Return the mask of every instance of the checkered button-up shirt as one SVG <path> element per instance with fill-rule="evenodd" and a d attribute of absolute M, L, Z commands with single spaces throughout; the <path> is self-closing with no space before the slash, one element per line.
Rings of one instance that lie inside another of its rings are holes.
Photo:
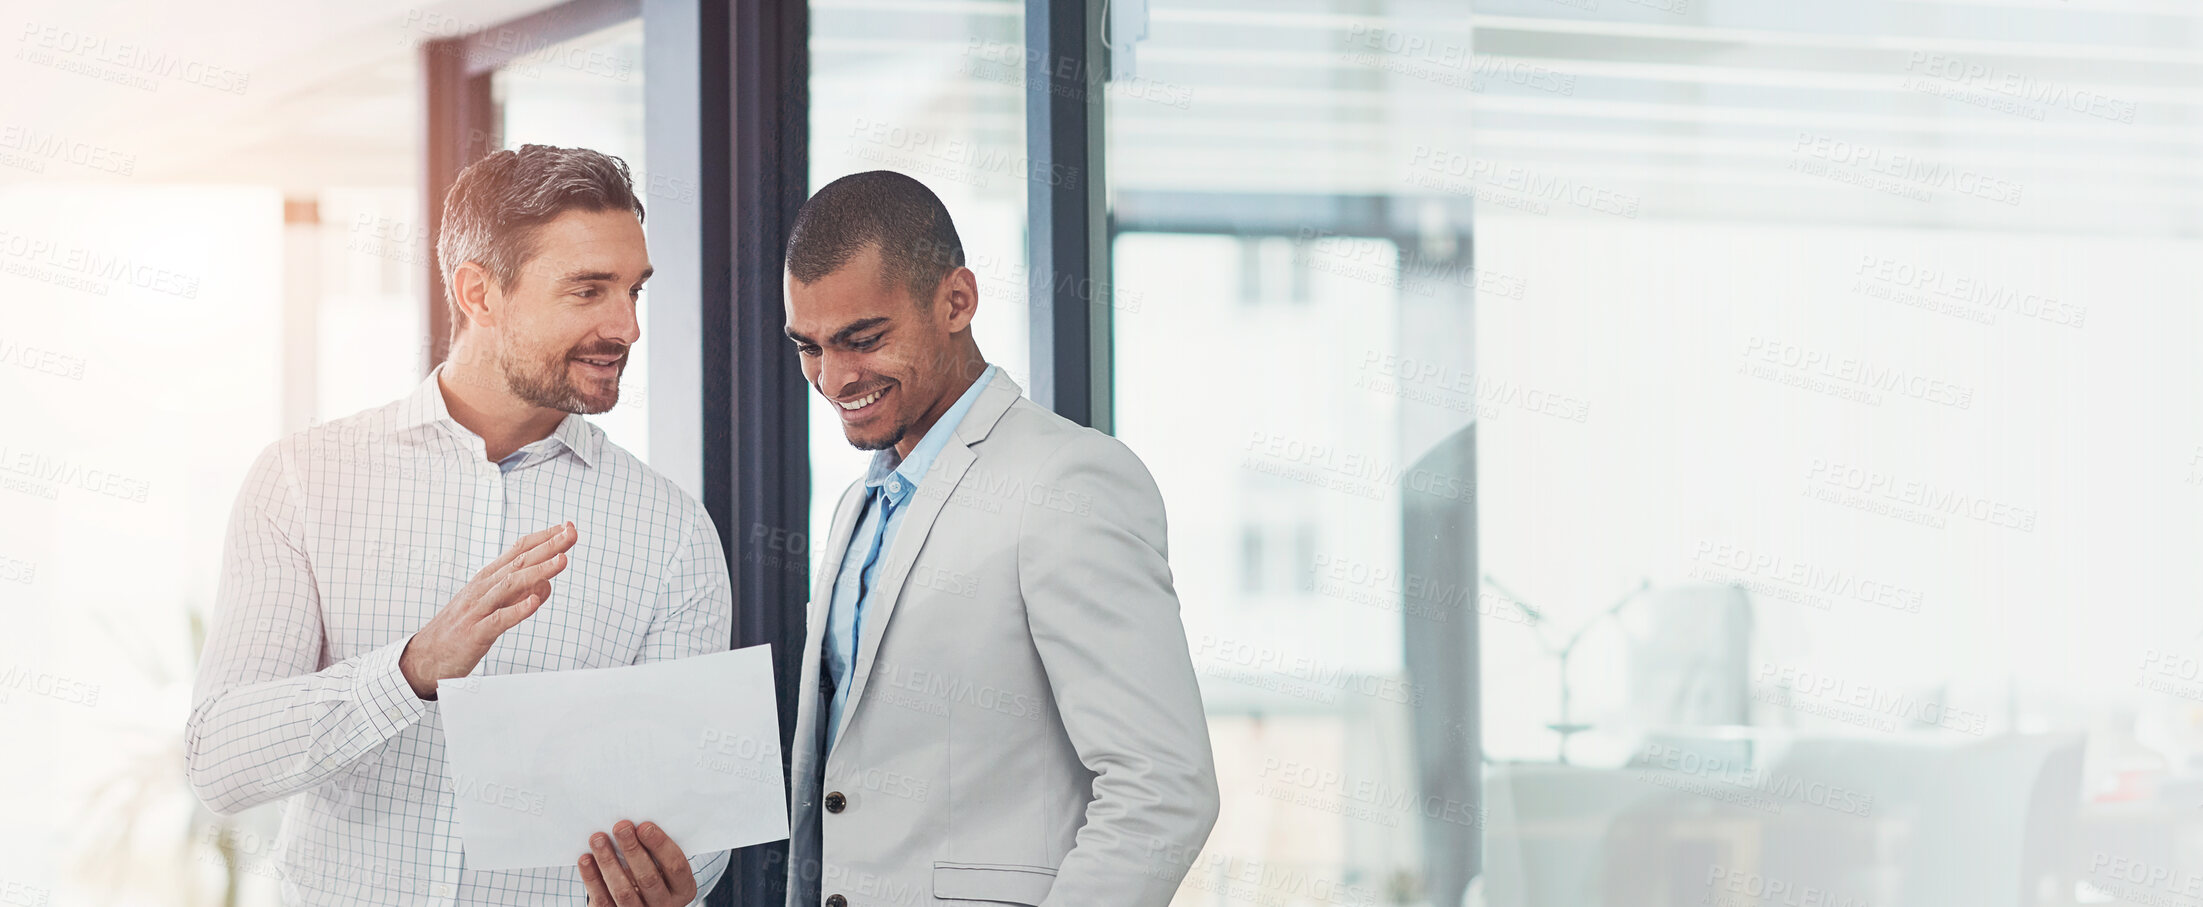
<path fill-rule="evenodd" d="M 199 669 L 187 734 L 187 772 L 197 796 L 222 814 L 288 798 L 273 859 L 288 904 L 477 905 L 584 904 L 587 891 L 574 865 L 522 871 L 468 870 L 454 815 L 459 795 L 486 796 L 525 810 L 529 792 L 457 790 L 447 776 L 439 705 L 416 698 L 397 666 L 409 639 L 483 567 L 528 533 L 572 519 L 579 536 L 546 604 L 492 646 L 474 675 L 597 668 L 667 660 L 725 650 L 730 642 L 731 589 L 715 526 L 698 502 L 574 415 L 500 464 L 487 461 L 484 441 L 451 418 L 434 374 L 407 399 L 294 434 L 270 446 L 252 467 L 229 524 L 215 617 Z M 726 851 L 690 855 L 701 891 L 709 891 L 726 866 Z"/>

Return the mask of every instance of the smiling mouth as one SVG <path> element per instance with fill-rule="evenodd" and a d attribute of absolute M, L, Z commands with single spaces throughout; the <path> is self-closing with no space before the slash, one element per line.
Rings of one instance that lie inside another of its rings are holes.
<path fill-rule="evenodd" d="M 601 368 L 615 368 L 626 357 L 622 356 L 602 357 L 572 357 L 573 361 Z"/>
<path fill-rule="evenodd" d="M 883 397 L 889 388 L 884 387 L 866 396 L 850 401 L 834 401 L 839 408 L 846 412 L 860 411 L 874 404 Z"/>

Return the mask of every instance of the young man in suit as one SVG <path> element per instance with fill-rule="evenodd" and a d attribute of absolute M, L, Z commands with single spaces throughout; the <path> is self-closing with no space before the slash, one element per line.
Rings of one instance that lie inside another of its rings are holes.
<path fill-rule="evenodd" d="M 794 745 L 789 907 L 919 903 L 1166 906 L 1215 821 L 1219 802 L 1207 729 L 1166 554 L 1164 507 L 1152 477 L 1125 444 L 1034 405 L 1010 377 L 984 360 L 971 332 L 979 295 L 948 211 L 931 191 L 904 174 L 877 171 L 843 177 L 818 191 L 799 214 L 787 248 L 786 334 L 796 345 L 807 382 L 833 406 L 850 444 L 875 453 L 869 472 L 842 493 L 810 610 Z"/>

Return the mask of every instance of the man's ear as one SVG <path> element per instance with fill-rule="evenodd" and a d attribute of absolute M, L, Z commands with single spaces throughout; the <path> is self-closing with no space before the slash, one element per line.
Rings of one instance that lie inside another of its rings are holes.
<path fill-rule="evenodd" d="M 975 273 L 967 267 L 959 266 L 946 275 L 937 289 L 934 304 L 947 317 L 950 334 L 960 333 L 969 327 L 976 313 L 978 298 Z"/>
<path fill-rule="evenodd" d="M 475 262 L 467 261 L 458 265 L 454 270 L 451 283 L 451 290 L 461 312 L 473 326 L 494 325 L 503 307 L 502 295 L 496 287 L 494 279 L 484 267 Z"/>

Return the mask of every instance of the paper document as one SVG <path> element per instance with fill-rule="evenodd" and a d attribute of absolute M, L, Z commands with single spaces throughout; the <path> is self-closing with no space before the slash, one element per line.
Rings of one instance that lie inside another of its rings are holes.
<path fill-rule="evenodd" d="M 770 646 L 761 646 L 630 667 L 459 678 L 439 683 L 448 773 L 457 793 L 457 823 L 468 869 L 491 870 L 575 865 L 595 831 L 610 834 L 618 819 L 656 822 L 686 853 L 693 854 L 785 839 L 789 834 Z"/>

